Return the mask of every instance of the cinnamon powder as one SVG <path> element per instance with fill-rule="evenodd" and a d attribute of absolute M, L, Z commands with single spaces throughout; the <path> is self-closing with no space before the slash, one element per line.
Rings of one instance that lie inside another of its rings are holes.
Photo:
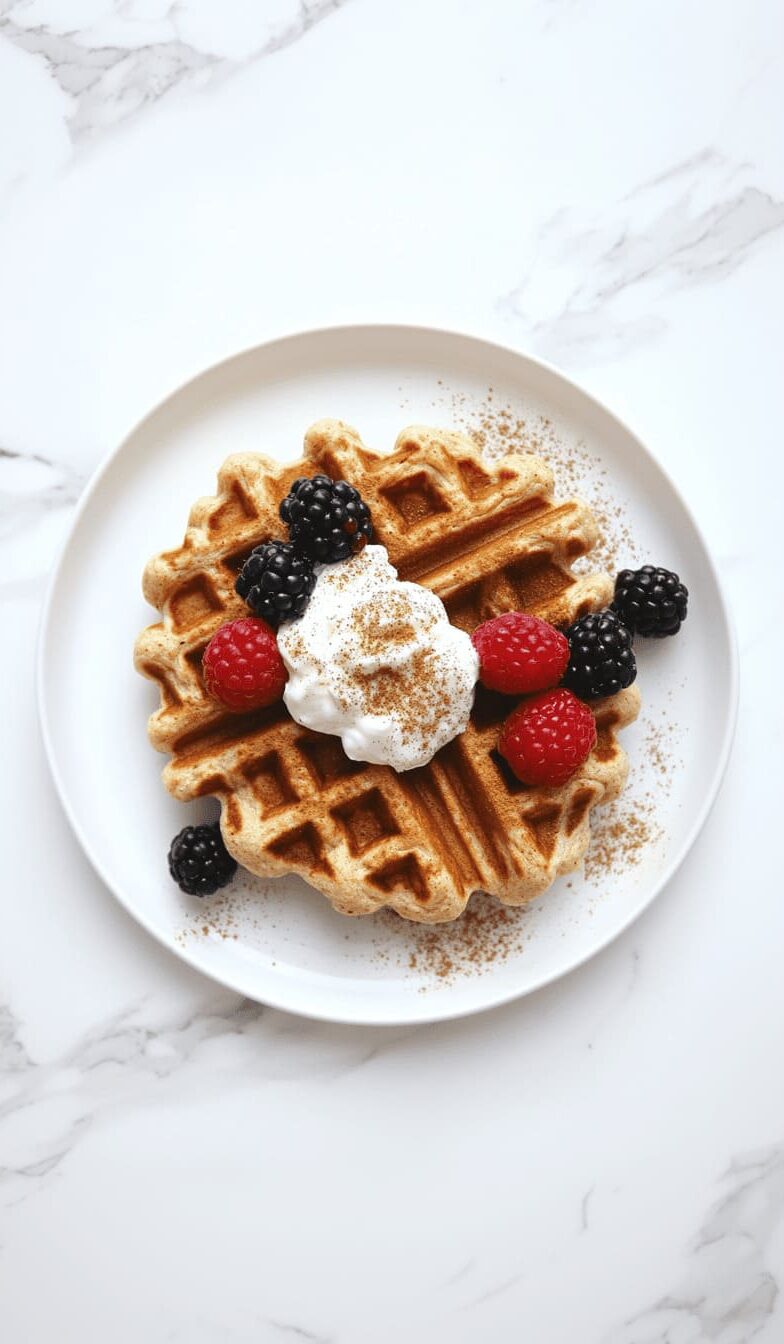
<path fill-rule="evenodd" d="M 416 736 L 434 735 L 449 705 L 448 697 L 437 692 L 439 658 L 431 647 L 418 648 L 397 667 L 387 667 L 371 671 L 363 676 L 357 665 L 357 657 L 372 659 L 384 653 L 391 646 L 407 644 L 416 638 L 416 632 L 410 622 L 410 607 L 405 598 L 394 593 L 384 593 L 372 607 L 364 604 L 352 613 L 351 624 L 354 637 L 338 655 L 337 664 L 346 672 L 348 685 L 360 682 L 363 706 L 370 715 L 382 717 L 394 715 L 397 720 L 402 741 L 406 743 Z M 349 696 L 336 689 L 335 694 L 343 710 L 352 708 Z M 434 619 L 424 624 L 421 634 L 427 636 L 434 623 Z"/>
<path fill-rule="evenodd" d="M 440 983 L 450 983 L 467 975 L 481 975 L 495 965 L 521 953 L 530 935 L 528 928 L 525 909 L 504 906 L 494 897 L 478 892 L 471 899 L 462 916 L 450 923 L 434 925 L 412 924 L 386 909 L 376 917 L 388 930 L 406 937 L 407 949 L 401 956 L 401 963 L 407 970 L 429 977 Z"/>

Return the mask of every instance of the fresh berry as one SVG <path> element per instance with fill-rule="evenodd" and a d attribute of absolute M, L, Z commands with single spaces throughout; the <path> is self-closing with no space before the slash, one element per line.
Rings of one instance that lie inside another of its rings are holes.
<path fill-rule="evenodd" d="M 326 475 L 318 475 L 312 478 L 300 478 L 294 481 L 289 493 L 280 505 L 280 517 L 288 524 L 291 541 L 314 561 L 332 563 L 343 560 L 362 549 L 372 536 L 372 524 L 368 507 L 357 490 L 345 481 L 334 481 Z"/>
<path fill-rule="evenodd" d="M 238 619 L 219 628 L 210 641 L 204 653 L 202 664 L 205 684 L 209 694 L 233 710 L 249 710 L 268 706 L 280 698 L 287 679 L 287 672 L 279 650 L 275 633 L 265 621 L 254 617 Z"/>
<path fill-rule="evenodd" d="M 582 698 L 588 700 L 609 696 L 630 685 L 636 677 L 636 662 L 632 647 L 631 632 L 613 610 L 583 615 L 564 631 L 570 646 L 570 657 L 563 684 Z"/>
<path fill-rule="evenodd" d="M 614 600 L 612 606 L 633 634 L 658 638 L 677 634 L 687 614 L 688 591 L 677 574 L 663 568 L 647 565 L 638 570 L 623 570 L 616 577 Z"/>
<path fill-rule="evenodd" d="M 215 823 L 184 827 L 172 841 L 168 857 L 169 868 L 172 878 L 185 893 L 201 897 L 211 895 L 230 881 L 238 865 L 226 849 L 219 825 Z"/>
<path fill-rule="evenodd" d="M 480 679 L 487 688 L 509 694 L 528 694 L 556 686 L 565 672 L 569 659 L 569 645 L 564 635 L 540 618 L 519 612 L 513 612 L 500 615 L 485 622 L 473 632 L 472 641 L 480 658 Z"/>
<path fill-rule="evenodd" d="M 559 688 L 544 692 L 522 703 L 506 720 L 501 733 L 498 749 L 518 779 L 527 784 L 554 787 L 562 785 L 576 772 L 587 758 L 596 742 L 596 725 L 590 710 L 570 690 Z"/>
<path fill-rule="evenodd" d="M 237 593 L 244 598 L 255 614 L 276 627 L 283 620 L 301 616 L 306 608 L 316 580 L 311 563 L 288 542 L 272 541 L 256 547 L 246 561 L 235 585 Z"/>

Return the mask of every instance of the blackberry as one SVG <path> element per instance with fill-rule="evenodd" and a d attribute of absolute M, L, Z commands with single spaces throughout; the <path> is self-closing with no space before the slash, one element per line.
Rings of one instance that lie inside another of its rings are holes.
<path fill-rule="evenodd" d="M 235 585 L 236 592 L 245 600 L 254 613 L 276 628 L 281 620 L 301 616 L 306 608 L 316 580 L 312 565 L 306 557 L 298 552 L 290 542 L 270 541 L 254 548 L 244 565 Z"/>
<path fill-rule="evenodd" d="M 562 683 L 583 699 L 590 700 L 612 695 L 631 684 L 636 676 L 636 662 L 632 647 L 632 634 L 614 611 L 609 610 L 582 616 L 564 631 L 570 646 L 570 660 Z"/>
<path fill-rule="evenodd" d="M 288 524 L 291 541 L 315 562 L 334 563 L 345 559 L 361 550 L 372 537 L 372 524 L 368 507 L 355 487 L 344 481 L 334 481 L 323 474 L 310 478 L 300 478 L 294 481 L 289 493 L 280 505 L 280 518 Z"/>
<path fill-rule="evenodd" d="M 660 567 L 647 565 L 638 570 L 623 570 L 616 576 L 615 593 L 612 607 L 632 632 L 639 635 L 660 638 L 677 634 L 687 614 L 688 591 L 677 574 Z"/>
<path fill-rule="evenodd" d="M 170 874 L 182 891 L 190 895 L 201 897 L 211 895 L 228 883 L 236 871 L 237 865 L 226 849 L 219 826 L 215 823 L 195 826 L 186 826 L 172 841 L 168 857 Z"/>

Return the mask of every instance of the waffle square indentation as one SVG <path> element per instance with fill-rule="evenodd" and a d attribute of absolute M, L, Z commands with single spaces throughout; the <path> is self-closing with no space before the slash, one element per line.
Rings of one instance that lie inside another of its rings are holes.
<path fill-rule="evenodd" d="M 239 483 L 235 480 L 228 495 L 210 516 L 208 527 L 210 537 L 231 536 L 236 527 L 245 525 L 250 520 L 258 516 L 257 509 Z"/>
<path fill-rule="evenodd" d="M 293 869 L 307 870 L 331 877 L 332 871 L 326 857 L 322 840 L 317 829 L 310 821 L 291 831 L 287 832 L 269 845 L 269 852 Z"/>
<path fill-rule="evenodd" d="M 362 854 L 380 840 L 399 834 L 400 829 L 380 789 L 374 788 L 332 810 L 332 815 L 344 830 L 350 851 L 355 856 Z"/>
<path fill-rule="evenodd" d="M 180 587 L 169 599 L 169 607 L 172 625 L 177 634 L 190 629 L 212 614 L 222 610 L 223 602 L 217 593 L 213 584 L 206 574 L 200 574 Z"/>
<path fill-rule="evenodd" d="M 533 841 L 543 858 L 547 860 L 551 857 L 558 839 L 560 829 L 561 809 L 558 804 L 544 804 L 540 807 L 524 814 L 524 821 L 531 834 Z"/>
<path fill-rule="evenodd" d="M 182 700 L 171 675 L 164 669 L 152 662 L 147 662 L 140 665 L 144 675 L 156 681 L 160 689 L 161 699 L 161 710 L 165 711 L 175 708 L 181 704 Z"/>
<path fill-rule="evenodd" d="M 517 610 L 528 611 L 541 607 L 562 594 L 574 581 L 573 577 L 558 567 L 549 553 L 544 550 L 529 555 L 509 566 L 507 576 L 516 596 Z"/>
<path fill-rule="evenodd" d="M 567 835 L 572 835 L 582 822 L 587 814 L 594 797 L 594 790 L 589 788 L 583 788 L 577 790 L 572 799 L 566 816 L 565 827 Z"/>
<path fill-rule="evenodd" d="M 409 526 L 417 525 L 429 518 L 448 511 L 450 506 L 440 493 L 427 473 L 418 472 L 405 480 L 381 489 L 381 493 L 389 502 L 402 520 Z"/>
<path fill-rule="evenodd" d="M 391 862 L 369 875 L 368 882 L 387 894 L 401 889 L 414 895 L 417 900 L 423 903 L 430 899 L 426 883 L 415 854 L 410 854 Z"/>
<path fill-rule="evenodd" d="M 326 736 L 300 737 L 296 744 L 317 786 L 322 788 L 341 778 L 354 774 L 365 767 L 360 763 L 352 761 L 347 757 L 338 739 Z"/>
<path fill-rule="evenodd" d="M 485 495 L 494 488 L 495 483 L 491 475 L 473 459 L 468 458 L 457 460 L 456 464 L 462 486 L 467 497 L 473 500 Z"/>
<path fill-rule="evenodd" d="M 470 634 L 482 623 L 483 581 L 476 581 L 460 587 L 446 598 L 444 603 L 451 624 Z"/>
<path fill-rule="evenodd" d="M 245 768 L 244 773 L 262 807 L 265 814 L 271 813 L 279 808 L 298 801 L 298 795 L 285 771 L 279 753 L 273 750 Z"/>

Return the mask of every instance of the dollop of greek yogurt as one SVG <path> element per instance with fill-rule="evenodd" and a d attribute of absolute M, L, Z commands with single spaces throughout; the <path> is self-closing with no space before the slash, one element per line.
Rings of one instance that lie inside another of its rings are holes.
<path fill-rule="evenodd" d="M 295 721 L 316 731 L 340 736 L 346 755 L 353 760 L 388 765 L 401 772 L 426 764 L 436 752 L 467 727 L 480 665 L 469 635 L 450 624 L 444 605 L 436 595 L 416 583 L 400 581 L 383 545 L 370 545 L 353 558 L 337 564 L 317 566 L 317 583 L 303 616 L 280 627 L 277 641 L 289 674 L 283 700 Z"/>

